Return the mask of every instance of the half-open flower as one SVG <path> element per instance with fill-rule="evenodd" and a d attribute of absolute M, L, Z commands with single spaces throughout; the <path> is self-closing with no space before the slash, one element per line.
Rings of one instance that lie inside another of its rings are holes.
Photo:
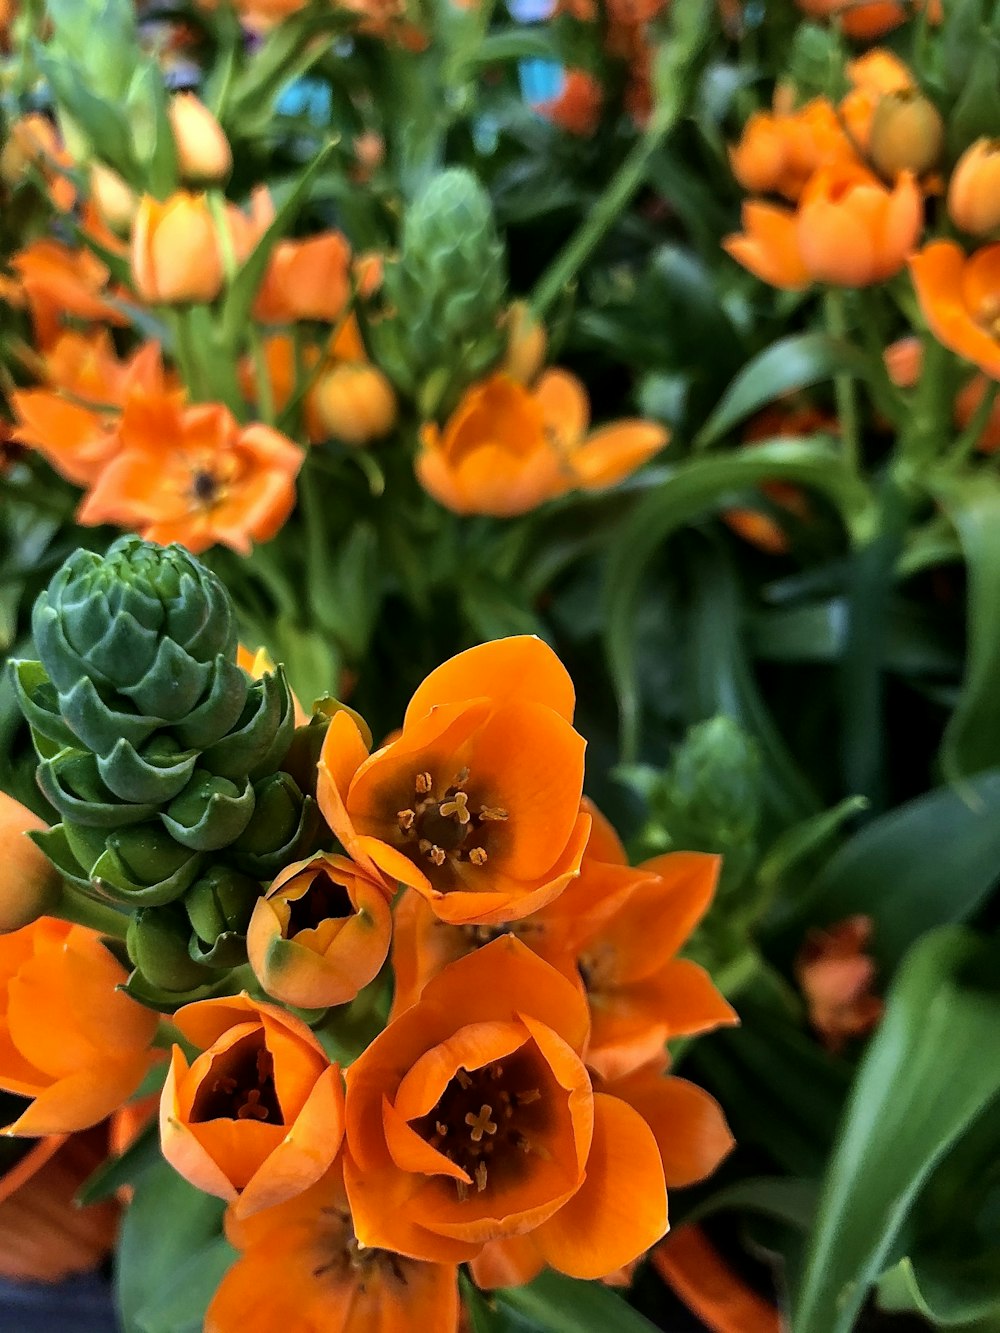
<path fill-rule="evenodd" d="M 178 1010 L 173 1020 L 183 1035 L 203 1051 L 191 1064 L 175 1045 L 160 1105 L 161 1150 L 178 1172 L 203 1191 L 235 1203 L 235 1214 L 241 1218 L 289 1199 L 315 1183 L 335 1159 L 343 1137 L 343 1090 L 340 1069 L 330 1062 L 306 1024 L 281 1008 L 257 1002 L 244 995 L 191 1003 Z"/>
<path fill-rule="evenodd" d="M 400 737 L 370 756 L 357 723 L 346 709 L 331 720 L 319 762 L 318 800 L 328 823 L 350 855 L 363 866 L 422 893 L 442 919 L 456 923 L 495 923 L 518 919 L 556 897 L 578 872 L 591 820 L 580 811 L 585 742 L 573 728 L 573 683 L 553 652 L 539 639 L 521 636 L 481 645 L 456 656 L 431 673 L 411 698 Z"/>
<path fill-rule="evenodd" d="M 936 240 L 910 259 L 910 267 L 922 313 L 935 337 L 946 347 L 975 364 L 994 379 L 1000 379 L 1000 244 L 984 247 L 968 258 L 955 242 Z"/>
<path fill-rule="evenodd" d="M 94 931 L 43 917 L 19 931 L 0 937 L 0 1088 L 35 1100 L 4 1133 L 30 1135 L 57 1134 L 90 1127 L 120 1107 L 138 1087 L 155 1057 L 149 1046 L 157 1028 L 157 1016 L 120 990 L 128 975 Z"/>
<path fill-rule="evenodd" d="M 589 1028 L 587 1008 L 578 988 L 511 936 L 504 936 L 447 968 L 427 986 L 419 1002 L 389 1025 L 348 1070 L 346 1185 L 359 1241 L 428 1260 L 453 1262 L 475 1258 L 485 1243 L 530 1233 L 547 1263 L 574 1277 L 599 1278 L 634 1258 L 663 1234 L 667 1224 L 665 1184 L 655 1137 L 641 1116 L 622 1100 L 594 1090 L 582 1058 Z"/>
<path fill-rule="evenodd" d="M 377 974 L 388 953 L 392 924 L 386 885 L 380 876 L 374 879 L 345 857 L 323 853 L 287 867 L 272 883 L 265 897 L 257 901 L 247 935 L 248 956 L 255 974 L 267 993 L 285 1004 L 308 1009 L 343 1004 L 353 999 Z"/>

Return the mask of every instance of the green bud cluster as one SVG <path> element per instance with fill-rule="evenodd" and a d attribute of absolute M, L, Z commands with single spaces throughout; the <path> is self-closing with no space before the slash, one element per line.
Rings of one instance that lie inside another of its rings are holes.
<path fill-rule="evenodd" d="M 255 681 L 238 666 L 234 605 L 221 582 L 180 546 L 159 547 L 128 535 L 115 542 L 105 556 L 80 550 L 68 558 L 34 606 L 33 629 L 39 660 L 13 663 L 16 687 L 39 754 L 38 782 L 62 821 L 36 838 L 66 878 L 87 891 L 140 911 L 130 934 L 130 952 L 141 971 L 183 927 L 185 958 L 157 964 L 157 987 L 187 991 L 206 970 L 240 962 L 238 940 L 261 885 L 298 854 L 315 834 L 315 803 L 280 766 L 294 736 L 294 704 L 281 667 Z M 214 917 L 204 903 L 215 894 L 223 905 Z M 167 972 L 185 984 L 164 985 Z"/>
<path fill-rule="evenodd" d="M 383 288 L 386 315 L 370 324 L 369 331 L 376 358 L 401 393 L 412 399 L 426 418 L 450 409 L 465 388 L 496 364 L 505 346 L 502 321 L 507 285 L 505 250 L 495 228 L 490 199 L 472 173 L 455 167 L 437 174 L 411 204 L 404 218 L 399 258 L 386 267 Z"/>

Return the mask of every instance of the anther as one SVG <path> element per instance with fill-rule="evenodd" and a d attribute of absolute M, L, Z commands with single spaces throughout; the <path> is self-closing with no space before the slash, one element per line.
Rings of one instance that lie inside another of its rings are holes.
<path fill-rule="evenodd" d="M 519 1092 L 515 1092 L 514 1096 L 518 1104 L 522 1106 L 531 1104 L 541 1099 L 541 1092 L 537 1088 L 525 1091 Z"/>
<path fill-rule="evenodd" d="M 442 818 L 448 818 L 455 817 L 460 825 L 465 826 L 470 822 L 472 817 L 468 807 L 468 794 L 460 790 L 455 793 L 454 799 L 439 804 L 439 812 Z"/>
<path fill-rule="evenodd" d="M 460 1067 L 456 1070 L 455 1077 L 460 1086 L 463 1090 L 467 1090 L 472 1084 L 472 1079 L 464 1068 Z"/>
<path fill-rule="evenodd" d="M 484 1192 L 487 1182 L 487 1167 L 485 1162 L 481 1161 L 476 1165 L 475 1176 L 478 1192 Z"/>
<path fill-rule="evenodd" d="M 461 787 L 468 781 L 470 774 L 470 769 L 466 766 L 461 769 L 458 774 L 454 777 L 452 785 L 457 788 Z"/>
<path fill-rule="evenodd" d="M 415 782 L 415 790 L 417 795 L 426 795 L 431 791 L 433 783 L 432 775 L 429 772 L 425 771 L 416 775 Z"/>
<path fill-rule="evenodd" d="M 230 1076 L 224 1075 L 216 1079 L 212 1087 L 213 1093 L 221 1093 L 224 1095 L 230 1095 L 236 1090 L 237 1084 L 237 1080 Z"/>
<path fill-rule="evenodd" d="M 480 867 L 486 864 L 488 859 L 487 853 L 485 849 L 477 846 L 470 849 L 468 855 L 469 861 L 475 866 Z"/>
<path fill-rule="evenodd" d="M 416 812 L 409 808 L 397 812 L 397 820 L 402 831 L 408 831 L 413 828 L 416 818 Z"/>
<path fill-rule="evenodd" d="M 483 1104 L 478 1114 L 470 1112 L 465 1115 L 465 1122 L 471 1129 L 470 1137 L 474 1143 L 479 1143 L 485 1134 L 492 1135 L 497 1132 L 497 1124 L 490 1118 L 492 1114 L 492 1107 L 487 1104 Z"/>
<path fill-rule="evenodd" d="M 443 1138 L 447 1136 L 448 1132 L 448 1126 L 440 1120 L 435 1122 L 435 1129 L 438 1135 Z"/>
<path fill-rule="evenodd" d="M 418 850 L 424 855 L 436 866 L 442 866 L 446 859 L 446 854 L 444 850 L 427 839 L 420 839 L 418 843 Z"/>
<path fill-rule="evenodd" d="M 456 1179 L 455 1181 L 456 1191 L 460 1202 L 464 1202 L 468 1199 L 469 1188 L 467 1184 L 462 1180 Z"/>
<path fill-rule="evenodd" d="M 504 821 L 508 819 L 509 815 L 507 811 L 501 808 L 483 806 L 479 812 L 479 818 L 484 821 Z"/>

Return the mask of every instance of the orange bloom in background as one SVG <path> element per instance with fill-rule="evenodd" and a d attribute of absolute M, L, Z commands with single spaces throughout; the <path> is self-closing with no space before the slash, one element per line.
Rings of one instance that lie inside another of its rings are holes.
<path fill-rule="evenodd" d="M 177 192 L 164 202 L 147 195 L 141 199 L 133 224 L 131 248 L 131 267 L 134 286 L 140 298 L 149 304 L 166 303 L 212 302 L 221 290 L 224 270 L 220 241 L 204 195 Z"/>
<path fill-rule="evenodd" d="M 225 1234 L 242 1255 L 224 1277 L 206 1314 L 205 1333 L 270 1333 L 285 1327 L 299 1333 L 400 1333 L 421 1328 L 429 1333 L 458 1333 L 460 1310 L 456 1265 L 415 1261 L 398 1254 L 360 1245 L 355 1235 L 339 1160 L 320 1181 L 292 1200 L 240 1221 L 228 1213 Z"/>
<path fill-rule="evenodd" d="M 909 336 L 898 340 L 885 349 L 884 358 L 887 370 L 894 384 L 903 389 L 913 388 L 920 382 L 923 366 L 923 348 L 919 337 Z M 955 399 L 953 417 L 957 429 L 961 431 L 967 427 L 978 410 L 991 381 L 981 373 L 975 373 L 958 392 Z M 1000 400 L 996 400 L 992 407 L 976 446 L 981 452 L 990 453 L 1000 448 Z"/>
<path fill-rule="evenodd" d="M 755 112 L 749 118 L 738 143 L 729 149 L 730 162 L 734 175 L 743 188 L 756 193 L 778 193 L 795 202 L 814 172 L 822 166 L 857 162 L 857 154 L 843 127 L 834 106 L 825 98 L 816 98 L 794 111 Z"/>
<path fill-rule="evenodd" d="M 299 371 L 305 381 L 314 380 L 321 357 L 321 350 L 313 344 L 306 345 L 297 355 L 295 339 L 288 333 L 277 333 L 263 339 L 264 362 L 275 412 L 282 413 L 299 390 Z M 306 435 L 310 443 L 317 443 L 325 439 L 325 431 L 318 418 L 315 403 L 315 383 L 303 397 L 303 419 Z M 241 362 L 238 369 L 241 390 L 248 403 L 256 405 L 260 400 L 257 369 L 253 360 L 248 357 Z"/>
<path fill-rule="evenodd" d="M 59 899 L 62 885 L 61 877 L 49 859 L 28 836 L 29 832 L 42 831 L 48 826 L 31 811 L 5 792 L 0 791 L 0 845 L 3 849 L 3 860 L 0 872 L 0 933 L 16 931 L 32 923 L 41 915 L 54 908 Z"/>
<path fill-rule="evenodd" d="M 341 856 L 322 853 L 283 869 L 255 906 L 247 934 L 248 957 L 255 974 L 267 993 L 284 1004 L 308 1009 L 348 1003 L 377 975 L 388 953 L 392 926 L 388 895 L 381 877 L 375 880 L 361 872 L 355 864 Z"/>
<path fill-rule="evenodd" d="M 127 318 L 111 304 L 106 290 L 110 277 L 109 269 L 86 248 L 73 249 L 56 240 L 43 239 L 32 242 L 13 256 L 9 264 L 16 274 L 15 295 L 26 301 L 32 318 L 37 349 L 42 350 L 50 346 L 60 332 L 63 316 L 70 315 L 86 321 L 95 321 L 115 326 L 127 324 Z"/>
<path fill-rule="evenodd" d="M 587 1007 L 577 988 L 511 936 L 504 936 L 451 966 L 429 983 L 419 1002 L 389 1025 L 347 1071 L 347 1154 L 343 1170 L 359 1241 L 439 1263 L 473 1259 L 487 1242 L 531 1233 L 546 1262 L 572 1276 L 593 1278 L 613 1271 L 650 1246 L 667 1229 L 666 1194 L 659 1152 L 651 1129 L 626 1102 L 594 1090 L 582 1059 L 588 1032 Z"/>
<path fill-rule="evenodd" d="M 319 761 L 318 801 L 328 823 L 347 851 L 364 869 L 413 888 L 427 899 L 440 919 L 459 924 L 493 924 L 520 918 L 555 898 L 578 873 L 591 821 L 580 809 L 585 742 L 573 728 L 574 689 L 565 668 L 543 641 L 522 635 L 488 643 L 459 654 L 429 674 L 410 701 L 400 737 L 371 755 L 357 724 L 347 710 L 338 711 L 330 722 Z"/>
<path fill-rule="evenodd" d="M 146 421 L 152 430 L 161 419 L 169 425 L 170 413 L 179 410 L 185 398 L 174 374 L 164 372 L 158 344 L 145 343 L 124 363 L 118 359 L 108 332 L 102 329 L 86 335 L 71 331 L 62 333 L 41 361 L 48 387 L 14 392 L 10 398 L 19 423 L 14 434 L 19 441 L 40 451 L 59 473 L 82 487 L 95 482 L 119 449 L 122 418 Z"/>
<path fill-rule="evenodd" d="M 274 429 L 259 423 L 242 427 L 223 404 L 203 404 L 182 409 L 174 403 L 167 418 L 161 417 L 153 430 L 149 421 L 124 414 L 118 436 L 119 451 L 103 470 L 81 504 L 76 518 L 84 525 L 111 523 L 136 530 L 145 539 L 163 544 L 179 542 L 196 554 L 219 542 L 243 554 L 249 554 L 253 542 L 269 541 L 281 528 L 295 505 L 295 480 L 304 458 L 302 450 Z"/>
<path fill-rule="evenodd" d="M 599 124 L 603 102 L 603 89 L 599 81 L 587 70 L 572 68 L 566 71 L 562 88 L 558 96 L 535 105 L 535 111 L 568 133 L 584 137 L 592 136 Z"/>
<path fill-rule="evenodd" d="M 778 404 L 759 412 L 744 434 L 744 443 L 751 446 L 777 437 L 808 437 L 821 432 L 835 434 L 839 428 L 836 419 L 808 404 L 793 406 Z M 784 528 L 771 514 L 757 509 L 740 507 L 724 511 L 722 517 L 727 526 L 744 540 L 770 554 L 786 554 L 790 549 L 789 538 Z M 783 481 L 763 482 L 757 489 L 776 507 L 801 521 L 809 516 L 809 500 L 801 488 Z"/>
<path fill-rule="evenodd" d="M 657 1272 L 704 1325 L 715 1333 L 781 1333 L 782 1323 L 777 1309 L 751 1288 L 724 1260 L 701 1227 L 693 1224 L 685 1224 L 677 1228 L 653 1251 L 652 1262 Z"/>
<path fill-rule="evenodd" d="M 869 3 L 860 3 L 856 0 L 797 0 L 799 6 L 809 17 L 817 19 L 835 19 L 847 37 L 863 41 L 876 39 L 892 31 L 910 18 L 915 10 L 923 7 L 922 0 L 873 0 Z M 942 18 L 941 0 L 929 0 L 928 17 L 932 23 L 939 23 Z"/>
<path fill-rule="evenodd" d="M 877 1025 L 884 1008 L 882 1001 L 872 993 L 876 971 L 875 961 L 864 951 L 871 941 L 874 923 L 869 916 L 855 915 L 821 930 L 810 931 L 795 963 L 795 974 L 808 1006 L 810 1022 L 827 1048 L 835 1053 L 841 1050 L 850 1038 L 865 1035 Z"/>
<path fill-rule="evenodd" d="M 544 373 L 533 390 L 504 374 L 496 374 L 467 391 L 442 431 L 435 422 L 424 424 L 416 469 L 420 482 L 439 502 L 459 514 L 479 513 L 511 518 L 573 489 L 599 490 L 616 484 L 669 443 L 669 433 L 654 422 L 624 420 L 588 434 L 590 408 L 584 386 L 570 373 L 552 368 Z"/>
<path fill-rule="evenodd" d="M 335 324 L 345 311 L 351 296 L 351 250 L 346 237 L 338 231 L 330 231 L 302 240 L 284 240 L 277 243 L 272 251 L 267 270 L 254 306 L 254 317 L 264 324 L 285 324 L 303 320 L 318 320 Z"/>
<path fill-rule="evenodd" d="M 764 282 L 779 288 L 791 290 L 803 289 L 811 283 L 811 277 L 799 252 L 795 214 L 785 208 L 749 201 L 742 205 L 742 233 L 729 235 L 722 241 L 722 248 L 737 262 Z"/>
<path fill-rule="evenodd" d="M 505 374 L 525 385 L 530 385 L 536 380 L 544 365 L 548 346 L 547 332 L 543 323 L 532 312 L 527 302 L 521 300 L 511 303 L 506 313 L 505 324 L 507 335 L 507 346 L 501 368 Z"/>
<path fill-rule="evenodd" d="M 230 175 L 233 166 L 232 151 L 225 133 L 215 116 L 192 92 L 182 92 L 172 95 L 168 104 L 169 121 L 176 147 L 179 174 L 184 181 L 195 184 L 221 183 Z"/>
<path fill-rule="evenodd" d="M 257 680 L 266 674 L 273 674 L 277 668 L 267 648 L 260 647 L 252 651 L 240 643 L 237 649 L 237 663 L 252 679 Z M 294 692 L 292 692 L 292 700 L 296 728 L 309 724 L 311 714 L 306 710 Z"/>
<path fill-rule="evenodd" d="M 957 243 L 949 241 L 934 241 L 910 259 L 910 268 L 922 314 L 934 335 L 944 346 L 973 363 L 993 379 L 1000 379 L 1000 244 L 983 247 L 968 258 Z"/>
<path fill-rule="evenodd" d="M 0 1088 L 35 1100 L 4 1133 L 33 1136 L 65 1133 L 93 1126 L 121 1106 L 138 1087 L 156 1056 L 150 1049 L 159 1018 L 118 989 L 127 980 L 127 973 L 92 930 L 42 917 L 22 930 L 0 937 Z"/>
<path fill-rule="evenodd" d="M 338 1155 L 343 1135 L 343 1087 L 339 1067 L 331 1063 L 307 1025 L 284 1009 L 255 1001 L 246 995 L 205 1000 L 181 1007 L 172 1020 L 185 1037 L 203 1051 L 190 1065 L 180 1048 L 175 1045 L 160 1105 L 161 1148 L 165 1157 L 177 1171 L 199 1189 L 232 1202 L 236 1217 L 243 1218 L 288 1200 L 317 1182 Z"/>
<path fill-rule="evenodd" d="M 233 6 L 243 24 L 256 31 L 264 31 L 305 7 L 307 0 L 234 0 Z M 197 0 L 201 7 L 212 10 L 218 7 L 219 0 Z"/>
<path fill-rule="evenodd" d="M 55 124 L 46 116 L 39 112 L 31 112 L 17 119 L 9 128 L 7 140 L 0 155 L 0 176 L 6 184 L 17 185 L 32 167 L 41 173 L 48 188 L 52 202 L 56 209 L 65 212 L 72 208 L 76 199 L 76 190 L 71 179 L 64 173 L 74 165 L 72 158 L 64 148 Z"/>
<path fill-rule="evenodd" d="M 398 407 L 395 392 L 387 376 L 378 367 L 365 361 L 337 361 L 319 376 L 311 394 L 312 412 L 321 429 L 321 438 L 334 438 L 345 444 L 359 446 L 384 437 L 394 428 L 397 419 Z"/>
<path fill-rule="evenodd" d="M 847 64 L 846 72 L 852 88 L 839 104 L 838 112 L 846 128 L 848 136 L 863 154 L 869 151 L 873 126 L 878 109 L 885 99 L 916 94 L 920 91 L 912 72 L 894 53 L 881 48 L 875 48 Z"/>
<path fill-rule="evenodd" d="M 985 236 L 1000 227 L 1000 143 L 995 139 L 980 138 L 965 150 L 955 166 L 948 185 L 947 202 L 949 216 L 956 226 L 975 236 Z"/>

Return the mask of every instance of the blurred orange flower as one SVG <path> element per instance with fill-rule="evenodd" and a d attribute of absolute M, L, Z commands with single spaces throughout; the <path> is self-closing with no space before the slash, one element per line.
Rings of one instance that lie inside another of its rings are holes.
<path fill-rule="evenodd" d="M 600 121 L 603 98 L 603 89 L 599 81 L 585 69 L 572 68 L 566 71 L 562 88 L 558 96 L 536 105 L 535 111 L 569 133 L 584 137 L 592 136 Z"/>
<path fill-rule="evenodd" d="M 128 975 L 92 930 L 42 917 L 23 929 L 0 937 L 0 1088 L 35 1100 L 4 1133 L 22 1135 L 58 1134 L 90 1127 L 120 1107 L 138 1087 L 156 1055 L 149 1049 L 159 1018 L 120 990 Z"/>
<path fill-rule="evenodd" d="M 39 112 L 31 112 L 19 118 L 10 125 L 6 142 L 0 155 L 0 176 L 7 184 L 16 185 L 31 167 L 41 173 L 55 207 L 64 213 L 72 208 L 76 200 L 76 190 L 71 179 L 66 173 L 74 166 L 73 159 L 65 149 L 55 125 L 48 117 Z"/>
<path fill-rule="evenodd" d="M 743 188 L 756 193 L 778 193 L 795 202 L 810 178 L 819 167 L 845 162 L 857 162 L 857 155 L 832 104 L 826 98 L 816 98 L 794 111 L 754 112 L 747 121 L 739 142 L 729 149 L 731 167 L 736 178 Z"/>
<path fill-rule="evenodd" d="M 812 19 L 835 19 L 846 35 L 857 40 L 873 40 L 890 32 L 901 25 L 917 10 L 923 8 L 923 0 L 871 0 L 867 4 L 856 0 L 798 0 L 799 7 Z M 940 23 L 942 15 L 941 0 L 928 0 L 928 17 L 932 23 Z"/>
<path fill-rule="evenodd" d="M 223 261 L 219 238 L 204 195 L 178 191 L 164 202 L 147 195 L 141 199 L 133 224 L 131 248 L 131 266 L 134 286 L 140 298 L 149 303 L 167 303 L 210 302 L 220 293 L 223 279 Z"/>
<path fill-rule="evenodd" d="M 811 277 L 799 252 L 797 240 L 796 216 L 790 209 L 748 201 L 742 207 L 743 232 L 726 236 L 721 247 L 737 262 L 764 282 L 779 288 L 794 290 L 806 288 L 810 283 Z"/>
<path fill-rule="evenodd" d="M 302 240 L 282 240 L 275 245 L 254 308 L 254 317 L 264 324 L 286 324 L 301 320 L 317 320 L 335 324 L 344 313 L 351 296 L 351 249 L 344 235 L 337 231 L 330 231 Z"/>
<path fill-rule="evenodd" d="M 849 1038 L 865 1035 L 878 1023 L 884 1008 L 882 1001 L 872 993 L 876 970 L 875 961 L 863 951 L 870 943 L 874 924 L 870 916 L 856 915 L 835 923 L 825 929 L 810 932 L 795 962 L 795 973 L 808 1006 L 809 1019 L 827 1048 L 834 1052 L 841 1050 Z"/>
<path fill-rule="evenodd" d="M 414 1329 L 433 1333 L 459 1333 L 458 1269 L 452 1264 L 426 1263 L 360 1244 L 355 1236 L 339 1160 L 318 1182 L 296 1198 L 241 1221 L 228 1213 L 225 1234 L 242 1255 L 224 1277 L 206 1314 L 205 1333 L 271 1333 L 284 1327 L 299 1333 L 401 1333 Z"/>
<path fill-rule="evenodd" d="M 388 953 L 392 926 L 388 895 L 382 878 L 374 880 L 343 856 L 321 853 L 283 869 L 255 906 L 247 934 L 248 961 L 266 992 L 282 1003 L 301 1008 L 320 1008 L 350 1002 L 377 974 Z"/>
<path fill-rule="evenodd" d="M 389 1025 L 348 1070 L 346 1113 L 348 1152 L 343 1169 L 358 1240 L 441 1263 L 473 1259 L 487 1242 L 530 1233 L 547 1263 L 575 1277 L 594 1278 L 613 1271 L 649 1247 L 667 1229 L 666 1194 L 659 1151 L 650 1127 L 626 1102 L 594 1089 L 582 1059 L 588 1032 L 587 1008 L 578 988 L 508 935 L 453 964 L 428 984 L 419 1002 Z"/>
<path fill-rule="evenodd" d="M 965 150 L 955 166 L 948 186 L 947 205 L 950 218 L 962 230 L 976 236 L 985 236 L 1000 227 L 1000 143 L 995 139 L 980 138 Z"/>
<path fill-rule="evenodd" d="M 129 321 L 110 302 L 107 291 L 110 275 L 108 268 L 86 248 L 73 249 L 56 240 L 42 239 L 33 242 L 15 254 L 9 262 L 16 276 L 13 296 L 25 300 L 32 318 L 37 349 L 42 350 L 51 345 L 60 332 L 63 316 L 70 315 L 85 321 L 95 321 L 114 326 L 124 325 Z"/>
<path fill-rule="evenodd" d="M 993 379 L 1000 379 L 1000 244 L 983 247 L 967 258 L 959 245 L 951 241 L 934 241 L 910 259 L 910 267 L 921 311 L 935 337 L 946 347 L 975 364 Z"/>
<path fill-rule="evenodd" d="M 281 1008 L 255 1001 L 245 994 L 186 1004 L 172 1018 L 182 1035 L 203 1051 L 190 1066 L 180 1047 L 175 1045 L 160 1105 L 161 1146 L 167 1161 L 197 1188 L 232 1202 L 237 1218 L 283 1203 L 317 1182 L 337 1156 L 343 1137 L 343 1087 L 339 1066 L 331 1064 L 312 1032 L 302 1021 Z"/>
<path fill-rule="evenodd" d="M 47 826 L 33 812 L 5 792 L 0 791 L 0 845 L 3 849 L 3 861 L 0 870 L 0 934 L 12 932 L 29 925 L 41 915 L 54 908 L 60 896 L 62 879 L 50 860 L 28 836 L 30 832 L 43 831 Z"/>
<path fill-rule="evenodd" d="M 819 432 L 836 433 L 839 427 L 836 419 L 808 404 L 798 406 L 777 404 L 757 414 L 745 432 L 744 442 L 750 446 L 777 437 L 809 437 Z M 726 509 L 721 516 L 727 526 L 745 541 L 770 554 L 785 554 L 791 547 L 785 528 L 770 513 L 748 507 Z M 778 509 L 803 520 L 809 515 L 809 500 L 801 488 L 783 481 L 762 482 L 758 490 Z"/>
<path fill-rule="evenodd" d="M 191 91 L 173 94 L 168 103 L 168 117 L 177 152 L 178 170 L 182 179 L 191 184 L 205 184 L 223 182 L 229 175 L 233 166 L 232 151 L 225 133 L 214 114 Z"/>
<path fill-rule="evenodd" d="M 923 368 L 923 348 L 919 337 L 909 336 L 898 340 L 885 349 L 884 358 L 887 370 L 893 382 L 900 388 L 909 389 L 919 383 Z M 975 373 L 956 394 L 953 417 L 957 428 L 962 431 L 968 426 L 981 405 L 984 396 L 989 390 L 990 380 L 981 373 Z M 1000 397 L 994 401 L 976 446 L 981 452 L 988 453 L 1000 449 Z"/>
<path fill-rule="evenodd" d="M 309 0 L 233 0 L 233 6 L 243 23 L 252 29 L 258 31 L 266 30 L 305 7 Z M 207 9 L 216 9 L 220 0 L 198 0 L 199 5 Z"/>
<path fill-rule="evenodd" d="M 295 480 L 303 460 L 303 451 L 277 431 L 260 423 L 242 427 L 222 404 L 203 404 L 182 409 L 175 403 L 153 423 L 144 415 L 124 413 L 118 435 L 119 452 L 103 469 L 82 503 L 76 518 L 85 525 L 111 523 L 132 528 L 148 540 L 165 544 L 178 541 L 196 554 L 218 542 L 248 555 L 253 542 L 268 541 L 283 525 L 295 504 Z"/>
<path fill-rule="evenodd" d="M 546 501 L 576 488 L 599 491 L 623 479 L 667 444 L 670 434 L 658 424 L 637 420 L 624 420 L 588 434 L 590 406 L 583 384 L 568 372 L 550 368 L 532 390 L 505 374 L 497 374 L 468 390 L 442 431 L 436 423 L 424 424 L 416 470 L 421 484 L 441 503 L 459 514 L 478 513 L 507 517 L 527 512 Z"/>
<path fill-rule="evenodd" d="M 350 855 L 367 869 L 411 887 L 427 899 L 440 919 L 461 924 L 502 922 L 520 918 L 555 898 L 578 873 L 591 819 L 580 811 L 585 742 L 572 727 L 574 695 L 571 679 L 553 652 L 540 640 L 525 635 L 484 644 L 456 656 L 431 673 L 412 697 L 399 738 L 371 755 L 352 714 L 342 709 L 331 719 L 319 762 L 318 802 L 330 826 Z"/>

